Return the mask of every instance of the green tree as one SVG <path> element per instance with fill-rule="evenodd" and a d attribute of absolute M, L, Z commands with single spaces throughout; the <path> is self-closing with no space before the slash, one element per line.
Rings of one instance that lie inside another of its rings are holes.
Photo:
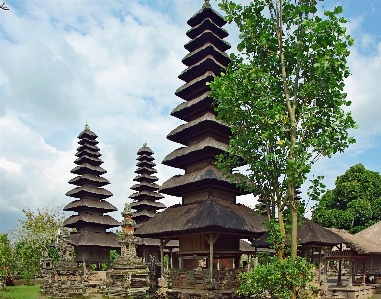
<path fill-rule="evenodd" d="M 351 167 L 342 175 L 337 177 L 335 184 L 335 188 L 326 192 L 319 201 L 312 215 L 312 219 L 318 223 L 326 227 L 332 227 L 349 230 L 352 233 L 356 233 L 372 225 L 381 220 L 381 175 L 377 172 L 367 170 L 362 164 L 358 164 Z"/>
<path fill-rule="evenodd" d="M 343 106 L 349 106 L 350 102 L 346 100 L 343 80 L 350 75 L 347 66 L 348 46 L 353 44 L 352 38 L 346 34 L 345 19 L 338 16 L 342 11 L 342 7 L 337 7 L 332 11 L 325 11 L 321 17 L 317 12 L 317 3 L 313 0 L 256 0 L 245 7 L 226 0 L 222 0 L 220 6 L 226 13 L 228 22 L 235 22 L 239 28 L 241 41 L 238 45 L 239 55 L 231 54 L 231 62 L 223 74 L 215 79 L 210 85 L 218 114 L 217 118 L 231 127 L 233 133 L 227 153 L 219 157 L 218 164 L 232 180 L 238 181 L 238 185 L 260 196 L 266 202 L 269 217 L 279 217 L 281 233 L 285 235 L 283 212 L 287 206 L 290 210 L 292 224 L 291 245 L 291 253 L 296 256 L 297 244 L 297 219 L 298 203 L 295 199 L 295 188 L 303 183 L 311 169 L 311 165 L 321 156 L 331 157 L 334 153 L 343 151 L 354 139 L 348 136 L 347 130 L 356 126 L 350 114 L 343 111 Z M 229 175 L 229 171 L 242 164 L 247 164 L 249 173 L 245 178 L 235 174 Z"/>
<path fill-rule="evenodd" d="M 26 219 L 20 220 L 18 227 L 9 234 L 12 236 L 12 243 L 14 247 L 15 260 L 16 262 L 15 271 L 23 275 L 27 279 L 32 279 L 39 273 L 40 267 L 40 260 L 43 256 L 48 255 L 55 261 L 57 260 L 57 254 L 54 248 L 51 248 L 50 245 L 55 238 L 59 229 L 61 229 L 64 218 L 62 211 L 62 207 L 42 207 L 35 212 L 28 209 L 23 210 Z"/>
<path fill-rule="evenodd" d="M 5 288 L 7 275 L 9 275 L 9 267 L 11 266 L 12 260 L 12 249 L 9 242 L 7 234 L 0 234 L 0 290 Z"/>
<path fill-rule="evenodd" d="M 355 140 L 348 136 L 348 129 L 356 127 L 350 113 L 345 113 L 342 107 L 351 105 L 343 91 L 345 78 L 350 74 L 347 66 L 348 46 L 353 45 L 353 39 L 347 34 L 344 26 L 347 21 L 339 16 L 342 12 L 342 7 L 337 7 L 332 11 L 325 10 L 321 15 L 317 10 L 317 0 L 257 0 L 244 7 L 227 0 L 222 0 L 221 9 L 226 12 L 226 21 L 236 23 L 240 32 L 239 55 L 232 54 L 230 63 L 223 74 L 210 83 L 212 97 L 215 99 L 217 118 L 231 127 L 233 133 L 227 152 L 219 157 L 217 164 L 233 182 L 261 198 L 266 205 L 269 219 L 278 219 L 279 231 L 283 245 L 277 247 L 278 258 L 285 259 L 284 249 L 287 239 L 283 212 L 288 208 L 291 220 L 291 256 L 297 256 L 297 228 L 299 203 L 295 198 L 295 188 L 303 184 L 312 166 L 320 156 L 330 157 L 335 153 L 344 151 Z M 313 180 L 314 184 L 310 193 L 312 197 L 319 196 L 320 182 L 318 178 Z M 229 174 L 231 170 L 242 165 L 247 165 L 248 174 L 240 176 L 235 172 Z M 291 298 L 296 298 L 296 290 L 293 289 Z"/>

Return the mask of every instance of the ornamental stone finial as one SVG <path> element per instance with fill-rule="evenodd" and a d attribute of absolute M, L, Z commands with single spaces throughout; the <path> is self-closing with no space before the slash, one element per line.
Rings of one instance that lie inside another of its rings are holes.
<path fill-rule="evenodd" d="M 85 129 L 86 130 L 90 130 L 90 128 L 86 120 Z"/>
<path fill-rule="evenodd" d="M 147 147 L 147 143 L 145 143 L 144 142 L 143 147 Z"/>
<path fill-rule="evenodd" d="M 208 2 L 211 0 L 203 0 L 206 2 L 203 4 L 203 8 L 210 7 L 211 7 L 211 4 Z"/>

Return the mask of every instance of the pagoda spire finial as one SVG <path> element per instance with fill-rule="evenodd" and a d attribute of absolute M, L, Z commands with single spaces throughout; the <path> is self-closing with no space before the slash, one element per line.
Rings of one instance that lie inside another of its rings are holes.
<path fill-rule="evenodd" d="M 90 130 L 90 128 L 86 120 L 85 129 L 86 130 Z"/>
<path fill-rule="evenodd" d="M 210 7 L 211 7 L 211 4 L 208 2 L 211 0 L 203 0 L 206 2 L 203 4 L 203 8 Z"/>
<path fill-rule="evenodd" d="M 145 142 L 143 145 L 143 147 L 147 147 L 147 143 Z"/>

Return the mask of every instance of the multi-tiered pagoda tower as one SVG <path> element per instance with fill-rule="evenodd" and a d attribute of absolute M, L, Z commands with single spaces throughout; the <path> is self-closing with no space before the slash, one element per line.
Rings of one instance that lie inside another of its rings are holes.
<path fill-rule="evenodd" d="M 138 174 L 133 180 L 139 183 L 132 186 L 131 189 L 137 191 L 128 197 L 134 200 L 131 204 L 132 209 L 136 210 L 132 217 L 136 223 L 135 227 L 139 227 L 141 223 L 146 221 L 156 215 L 157 210 L 167 208 L 163 203 L 156 201 L 165 197 L 158 192 L 160 186 L 155 183 L 159 179 L 152 174 L 158 172 L 153 168 L 157 165 L 154 162 L 153 152 L 145 143 L 142 148 L 140 148 L 138 152 L 137 165 L 138 169 L 134 172 Z"/>
<path fill-rule="evenodd" d="M 169 239 L 179 239 L 180 270 L 194 269 L 200 265 L 200 259 L 207 257 L 207 269 L 203 269 L 202 275 L 204 288 L 229 288 L 228 285 L 221 286 L 218 273 L 215 269 L 238 266 L 238 260 L 241 253 L 239 249 L 240 239 L 257 237 L 263 234 L 266 229 L 263 224 L 265 218 L 261 216 L 253 216 L 255 211 L 245 206 L 236 204 L 236 195 L 247 194 L 228 182 L 214 163 L 216 155 L 224 152 L 229 142 L 230 128 L 216 119 L 209 87 L 206 83 L 212 81 L 214 77 L 220 74 L 230 61 L 225 51 L 231 47 L 224 39 L 228 34 L 222 27 L 226 23 L 221 15 L 211 8 L 209 1 L 205 0 L 204 7 L 189 19 L 188 23 L 192 28 L 186 33 L 191 40 L 184 46 L 190 53 L 184 57 L 183 62 L 187 67 L 178 77 L 186 82 L 174 93 L 185 101 L 173 110 L 172 115 L 187 122 L 168 134 L 167 139 L 184 145 L 171 153 L 164 159 L 163 164 L 182 169 L 186 173 L 172 177 L 163 184 L 160 191 L 165 194 L 182 197 L 182 204 L 170 207 L 140 226 L 136 231 L 136 236 L 160 238 L 163 246 Z M 180 285 L 185 282 L 174 274 L 172 280 L 172 286 Z M 191 276 L 185 281 L 195 281 Z"/>
<path fill-rule="evenodd" d="M 72 211 L 78 213 L 71 216 L 64 221 L 64 226 L 70 228 L 74 228 L 78 231 L 70 234 L 72 242 L 75 247 L 76 259 L 77 262 L 95 263 L 110 263 L 110 257 L 109 253 L 110 249 L 119 249 L 120 247 L 116 239 L 116 234 L 107 232 L 105 230 L 114 227 L 120 226 L 120 223 L 110 216 L 104 214 L 108 212 L 116 211 L 117 208 L 104 199 L 111 197 L 112 193 L 102 187 L 110 183 L 108 180 L 101 176 L 107 172 L 100 166 L 103 162 L 100 158 L 99 148 L 97 147 L 98 141 L 96 140 L 98 136 L 90 130 L 89 126 L 86 123 L 85 130 L 79 134 L 79 146 L 76 154 L 77 158 L 74 163 L 78 165 L 70 172 L 79 175 L 69 181 L 69 183 L 78 186 L 65 194 L 76 199 L 64 207 L 64 211 Z"/>

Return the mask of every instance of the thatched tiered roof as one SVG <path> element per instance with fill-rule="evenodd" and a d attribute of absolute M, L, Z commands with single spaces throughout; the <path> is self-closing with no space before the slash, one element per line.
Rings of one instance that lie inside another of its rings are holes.
<path fill-rule="evenodd" d="M 130 205 L 135 211 L 132 217 L 136 223 L 136 227 L 139 227 L 142 223 L 155 216 L 157 210 L 167 207 L 162 203 L 156 201 L 165 197 L 159 193 L 158 194 L 159 186 L 154 182 L 158 181 L 158 177 L 151 175 L 157 172 L 154 168 L 157 165 L 154 163 L 153 152 L 145 143 L 142 148 L 140 148 L 138 152 L 137 165 L 138 169 L 134 172 L 139 175 L 133 179 L 139 183 L 132 186 L 131 189 L 137 191 L 128 197 L 134 200 Z"/>
<path fill-rule="evenodd" d="M 328 246 L 331 247 L 339 244 L 344 242 L 344 239 L 338 234 L 318 224 L 311 220 L 307 219 L 303 219 L 303 224 L 299 227 L 297 232 L 298 238 L 298 244 L 306 246 L 311 246 L 324 247 Z M 271 246 L 267 241 L 269 234 L 267 233 L 258 239 L 253 242 L 252 246 L 259 248 L 268 248 Z"/>
<path fill-rule="evenodd" d="M 381 247 L 371 240 L 362 236 L 357 234 L 355 235 L 350 234 L 349 232 L 343 229 L 329 228 L 329 229 L 343 238 L 346 245 L 360 254 L 377 253 L 381 253 Z"/>
<path fill-rule="evenodd" d="M 78 165 L 70 172 L 79 175 L 69 181 L 69 183 L 77 186 L 65 194 L 76 199 L 64 207 L 64 211 L 70 211 L 78 213 L 71 216 L 64 221 L 64 227 L 77 228 L 77 233 L 71 235 L 73 244 L 80 247 L 93 246 L 95 244 L 100 247 L 113 248 L 120 247 L 116 241 L 116 235 L 112 233 L 106 233 L 106 229 L 119 226 L 119 222 L 109 215 L 104 215 L 104 213 L 116 211 L 116 207 L 109 203 L 105 199 L 111 197 L 113 193 L 102 187 L 110 183 L 106 178 L 100 176 L 107 172 L 100 165 L 104 162 L 99 158 L 101 155 L 97 146 L 98 143 L 96 134 L 90 130 L 89 126 L 86 124 L 85 130 L 80 133 L 78 137 L 78 142 L 79 146 L 76 154 L 77 158 L 74 163 Z"/>
<path fill-rule="evenodd" d="M 263 216 L 255 215 L 254 211 L 244 205 L 236 204 L 217 199 L 207 199 L 202 201 L 188 204 L 171 206 L 162 212 L 158 214 L 136 230 L 135 235 L 143 237 L 158 238 L 165 236 L 169 237 L 173 237 L 186 234 L 216 232 L 221 232 L 243 236 L 241 238 L 250 237 L 257 237 L 263 235 L 267 229 L 264 224 L 267 218 Z"/>
<path fill-rule="evenodd" d="M 379 221 L 379 222 L 357 233 L 356 236 L 360 236 L 372 241 L 373 242 L 379 246 L 381 249 L 381 221 Z"/>

